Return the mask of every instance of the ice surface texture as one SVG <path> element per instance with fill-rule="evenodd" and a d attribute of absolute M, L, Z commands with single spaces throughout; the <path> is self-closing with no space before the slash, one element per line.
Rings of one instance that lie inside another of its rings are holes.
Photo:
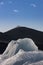
<path fill-rule="evenodd" d="M 39 51 L 37 46 L 35 44 L 32 39 L 28 38 L 23 38 L 25 39 L 19 39 L 15 41 L 16 40 L 12 40 L 8 45 L 6 49 L 2 55 L 0 55 L 0 65 L 43 65 L 43 51 Z"/>
<path fill-rule="evenodd" d="M 8 54 L 9 56 L 9 57 L 14 55 L 15 54 L 21 49 L 23 49 L 25 51 L 37 51 L 38 49 L 38 48 L 35 44 L 32 39 L 28 38 L 23 38 L 25 39 L 19 39 L 16 41 L 12 40 L 8 45 L 4 53 L 2 54 L 4 55 Z"/>

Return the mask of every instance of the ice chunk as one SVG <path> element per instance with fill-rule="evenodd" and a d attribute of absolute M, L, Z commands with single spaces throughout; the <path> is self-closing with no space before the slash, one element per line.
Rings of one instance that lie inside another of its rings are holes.
<path fill-rule="evenodd" d="M 37 51 L 38 49 L 38 48 L 35 44 L 32 39 L 28 38 L 23 38 L 25 39 L 18 39 L 17 42 L 19 44 L 19 48 L 18 46 L 19 50 L 20 48 L 24 50 L 25 51 Z"/>
<path fill-rule="evenodd" d="M 36 65 L 40 64 L 38 65 L 41 65 L 40 62 L 41 61 L 43 60 L 43 52 L 38 51 L 34 51 L 26 52 L 22 50 L 19 50 L 17 54 L 7 59 L 0 64 L 1 65 L 30 65 L 28 64 L 32 65 L 35 65 L 34 63 L 36 63 Z M 43 65 L 43 63 L 41 64 Z M 21 51 L 22 51 L 22 52 L 21 53 Z M 37 63 L 38 62 L 40 63 Z"/>
<path fill-rule="evenodd" d="M 2 57 L 5 59 L 6 59 L 6 56 L 8 58 L 16 54 L 16 52 L 17 54 L 19 50 L 22 49 L 25 51 L 37 51 L 38 49 L 38 48 L 35 44 L 32 39 L 28 38 L 23 38 L 25 39 L 19 39 L 16 41 L 12 40 L 8 45 L 5 51 L 6 52 L 4 52 Z"/>

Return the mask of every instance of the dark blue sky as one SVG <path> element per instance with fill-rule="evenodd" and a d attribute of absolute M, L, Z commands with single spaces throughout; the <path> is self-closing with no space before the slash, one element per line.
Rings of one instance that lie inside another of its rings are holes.
<path fill-rule="evenodd" d="M 0 0 L 0 31 L 4 31 L 3 32 L 13 28 L 19 25 L 22 26 L 24 26 L 38 30 L 39 30 L 43 31 L 43 0 Z"/>

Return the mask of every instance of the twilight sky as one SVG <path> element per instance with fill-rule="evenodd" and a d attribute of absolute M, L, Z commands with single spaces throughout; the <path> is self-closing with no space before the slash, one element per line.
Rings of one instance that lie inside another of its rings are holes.
<path fill-rule="evenodd" d="M 43 0 L 0 0 L 0 32 L 4 32 L 17 26 L 24 26 L 38 30 L 43 31 Z"/>

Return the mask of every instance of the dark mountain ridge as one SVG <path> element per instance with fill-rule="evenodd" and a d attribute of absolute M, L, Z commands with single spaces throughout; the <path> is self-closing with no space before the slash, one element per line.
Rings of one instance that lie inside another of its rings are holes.
<path fill-rule="evenodd" d="M 20 38 L 29 38 L 33 39 L 33 40 L 40 50 L 43 50 L 43 32 L 35 30 L 30 28 L 24 27 L 17 27 L 15 28 L 1 34 L 0 35 L 0 42 L 1 40 L 0 45 L 0 53 L 2 53 L 5 49 L 8 44 L 8 42 L 10 42 L 12 40 L 16 40 Z"/>

